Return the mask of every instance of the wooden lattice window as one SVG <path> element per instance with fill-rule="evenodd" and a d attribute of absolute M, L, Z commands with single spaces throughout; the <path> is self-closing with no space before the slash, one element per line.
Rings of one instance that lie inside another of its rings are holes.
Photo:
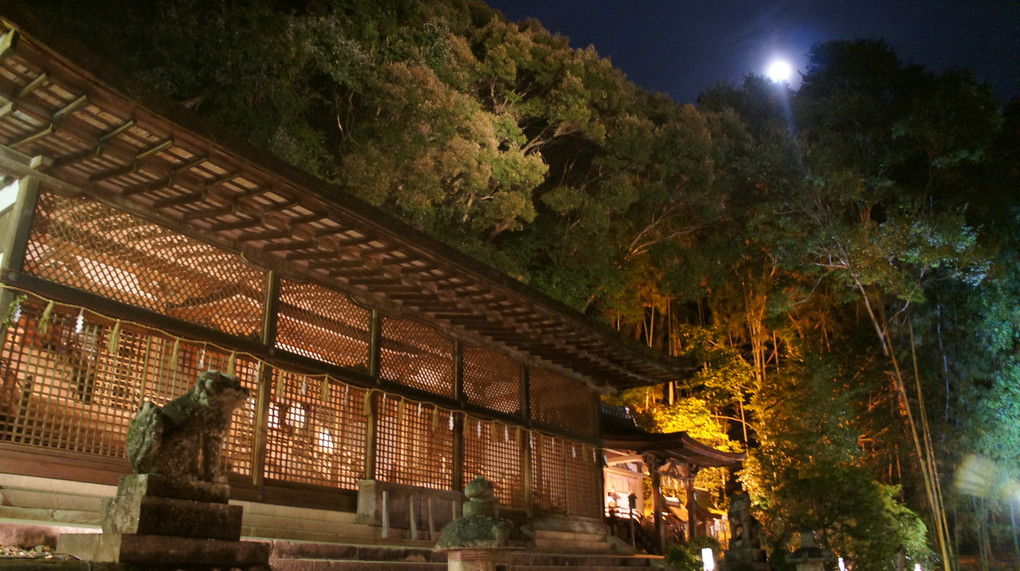
<path fill-rule="evenodd" d="M 566 497 L 566 504 L 567 514 L 571 516 L 598 518 L 602 512 L 602 496 L 601 473 L 602 469 L 596 449 L 571 441 L 565 441 L 563 450 L 564 454 L 565 476 L 568 483 Z"/>
<path fill-rule="evenodd" d="M 521 366 L 506 356 L 486 347 L 463 347 L 463 380 L 465 394 L 469 402 L 497 411 L 509 414 L 520 414 L 521 376 Z"/>
<path fill-rule="evenodd" d="M 265 479 L 355 490 L 357 482 L 364 478 L 364 456 L 366 436 L 366 419 L 363 406 L 364 390 L 330 382 L 325 376 L 309 376 L 273 370 L 273 390 L 268 417 Z"/>
<path fill-rule="evenodd" d="M 480 475 L 494 485 L 496 497 L 504 509 L 523 511 L 525 507 L 521 452 L 521 441 L 522 435 L 519 428 L 496 422 L 484 422 L 474 419 L 470 419 L 465 422 L 464 433 L 465 450 L 464 469 L 465 484 Z"/>
<path fill-rule="evenodd" d="M 598 404 L 593 391 L 581 382 L 541 369 L 531 369 L 529 373 L 531 418 L 545 424 L 565 429 L 578 434 L 591 435 L 596 434 Z"/>
<path fill-rule="evenodd" d="M 0 374 L 4 386 L 0 396 L 0 440 L 44 448 L 112 457 L 124 457 L 128 424 L 145 399 L 161 406 L 189 391 L 200 373 L 208 369 L 227 370 L 232 357 L 218 348 L 199 343 L 184 342 L 135 324 L 119 324 L 79 308 L 56 304 L 47 312 L 45 302 L 29 295 L 12 316 L 11 324 L 6 330 L 0 355 Z M 250 474 L 253 441 L 256 364 L 246 358 L 234 357 L 234 372 L 253 396 L 233 415 L 231 433 L 224 450 L 224 464 L 231 473 Z"/>
<path fill-rule="evenodd" d="M 23 268 L 27 273 L 132 305 L 246 338 L 260 339 L 265 293 L 265 273 L 246 264 L 237 256 L 135 216 L 83 197 L 63 197 L 43 192 L 38 201 Z"/>
<path fill-rule="evenodd" d="M 564 439 L 538 434 L 532 434 L 531 440 L 533 497 L 532 502 L 538 513 L 551 514 L 567 514 L 566 488 L 564 460 Z"/>
<path fill-rule="evenodd" d="M 314 284 L 305 284 L 282 280 L 277 323 L 276 347 L 332 364 L 367 371 L 369 352 L 369 333 L 371 312 L 355 304 L 343 294 Z"/>
<path fill-rule="evenodd" d="M 379 397 L 377 428 L 377 480 L 405 484 L 434 489 L 451 489 L 453 464 L 453 433 L 449 412 L 437 411 L 430 405 L 420 404 L 384 395 Z"/>
<path fill-rule="evenodd" d="M 382 330 L 381 365 L 381 375 L 384 379 L 397 382 L 437 394 L 453 397 L 454 377 L 454 342 L 440 334 L 436 329 L 416 321 L 384 318 Z"/>
<path fill-rule="evenodd" d="M 535 433 L 532 437 L 532 462 L 533 504 L 539 513 L 567 515 L 573 517 L 599 517 L 601 512 L 602 491 L 600 475 L 601 467 L 595 449 L 577 441 Z"/>

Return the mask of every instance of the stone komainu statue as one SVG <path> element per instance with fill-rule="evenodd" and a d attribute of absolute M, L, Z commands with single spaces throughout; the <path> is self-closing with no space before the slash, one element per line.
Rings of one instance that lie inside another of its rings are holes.
<path fill-rule="evenodd" d="M 738 492 L 731 495 L 728 517 L 731 533 L 729 544 L 730 550 L 743 549 L 755 549 L 759 548 L 758 533 L 758 524 L 751 514 L 751 502 L 747 494 L 743 492 Z"/>
<path fill-rule="evenodd" d="M 228 436 L 232 412 L 243 404 L 250 395 L 237 378 L 211 369 L 200 375 L 191 391 L 167 404 L 163 409 L 146 400 L 129 425 L 127 440 L 127 455 L 135 474 L 157 474 L 169 477 L 190 478 L 212 482 L 227 482 L 226 474 L 221 467 L 221 455 L 224 439 Z"/>

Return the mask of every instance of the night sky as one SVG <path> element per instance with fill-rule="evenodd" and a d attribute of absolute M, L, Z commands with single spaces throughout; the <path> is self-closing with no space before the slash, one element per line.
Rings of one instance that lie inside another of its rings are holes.
<path fill-rule="evenodd" d="M 746 73 L 762 74 L 772 57 L 786 57 L 799 71 L 804 69 L 808 50 L 818 41 L 884 38 L 901 58 L 937 72 L 950 68 L 969 67 L 981 79 L 991 83 L 998 98 L 1005 101 L 1020 94 L 1020 0 L 788 0 L 776 1 L 754 0 L 485 0 L 514 21 L 534 16 L 549 30 L 568 36 L 573 47 L 595 46 L 600 55 L 607 57 L 633 81 L 648 90 L 667 93 L 680 103 L 694 102 L 700 92 L 722 80 L 739 85 Z"/>

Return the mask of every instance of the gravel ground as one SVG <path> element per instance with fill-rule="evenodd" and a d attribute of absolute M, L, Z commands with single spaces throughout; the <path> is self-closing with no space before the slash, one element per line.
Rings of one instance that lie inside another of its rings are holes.
<path fill-rule="evenodd" d="M 31 548 L 8 545 L 1 545 L 0 550 L 0 570 L 14 570 L 25 571 L 67 569 L 90 569 L 89 563 L 70 555 L 53 552 L 53 548 L 45 545 L 39 545 Z"/>

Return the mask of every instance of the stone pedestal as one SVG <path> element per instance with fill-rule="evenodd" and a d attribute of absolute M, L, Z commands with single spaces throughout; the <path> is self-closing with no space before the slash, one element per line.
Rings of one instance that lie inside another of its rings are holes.
<path fill-rule="evenodd" d="M 824 571 L 826 562 L 830 559 L 829 553 L 818 547 L 813 533 L 801 531 L 801 547 L 787 557 L 787 562 L 795 565 L 797 571 Z"/>
<path fill-rule="evenodd" d="M 122 476 L 118 487 L 117 496 L 103 501 L 102 534 L 63 534 L 58 539 L 57 550 L 94 562 L 123 564 L 124 568 L 168 569 L 186 566 L 190 568 L 238 568 L 253 571 L 268 570 L 270 544 L 240 541 L 243 507 L 228 505 L 229 486 L 188 479 L 169 478 L 150 474 Z"/>
<path fill-rule="evenodd" d="M 507 562 L 508 551 L 513 549 L 511 536 L 515 530 L 515 526 L 509 520 L 496 516 L 497 508 L 493 486 L 484 477 L 479 476 L 465 487 L 465 495 L 469 501 L 463 507 L 464 516 L 453 521 L 443 528 L 441 537 L 436 546 L 437 550 L 447 552 L 448 571 L 501 571 L 509 569 Z"/>
<path fill-rule="evenodd" d="M 724 551 L 724 563 L 722 569 L 725 571 L 771 571 L 771 567 L 767 560 L 766 554 L 764 550 L 751 548 L 738 548 Z"/>
<path fill-rule="evenodd" d="M 452 550 L 447 552 L 447 571 L 503 571 L 509 569 L 507 552 L 502 550 L 481 548 L 477 549 L 470 549 Z"/>

